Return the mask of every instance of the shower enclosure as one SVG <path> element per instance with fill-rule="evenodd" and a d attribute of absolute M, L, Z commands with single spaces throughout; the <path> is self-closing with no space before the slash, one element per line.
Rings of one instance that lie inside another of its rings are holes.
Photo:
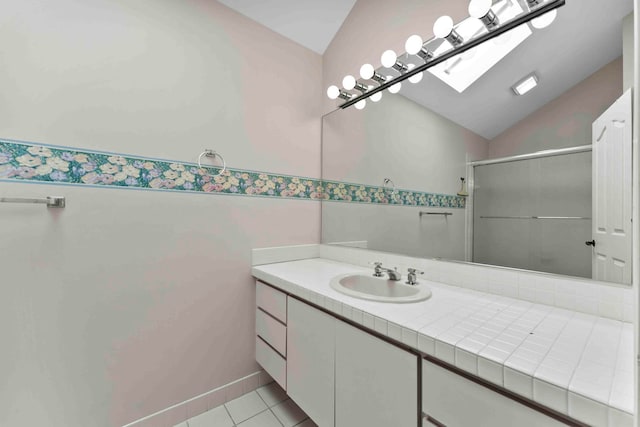
<path fill-rule="evenodd" d="M 592 270 L 592 248 L 585 244 L 592 237 L 592 154 L 589 146 L 543 152 L 494 160 L 475 162 L 471 165 L 473 169 L 473 217 L 472 262 L 591 278 Z"/>

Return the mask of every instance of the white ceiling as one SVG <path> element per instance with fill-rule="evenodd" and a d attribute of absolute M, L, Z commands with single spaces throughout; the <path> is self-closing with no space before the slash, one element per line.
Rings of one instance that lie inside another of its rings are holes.
<path fill-rule="evenodd" d="M 223 4 L 252 19 L 282 35 L 318 53 L 323 54 L 351 10 L 357 0 L 218 0 Z"/>

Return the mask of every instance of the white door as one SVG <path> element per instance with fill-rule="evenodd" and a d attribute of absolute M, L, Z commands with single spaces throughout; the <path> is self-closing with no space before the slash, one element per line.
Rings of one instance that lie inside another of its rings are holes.
<path fill-rule="evenodd" d="M 419 363 L 418 356 L 386 342 L 341 321 L 336 321 L 335 372 L 335 427 L 416 427 L 419 423 Z"/>
<path fill-rule="evenodd" d="M 295 299 L 288 296 L 287 349 L 287 393 L 319 427 L 334 427 L 334 383 L 335 325 L 336 321 L 333 317 Z"/>
<path fill-rule="evenodd" d="M 593 193 L 593 242 L 586 242 L 593 244 L 592 277 L 597 280 L 631 284 L 632 221 L 632 97 L 630 89 L 620 98 L 601 116 L 593 124 Z"/>

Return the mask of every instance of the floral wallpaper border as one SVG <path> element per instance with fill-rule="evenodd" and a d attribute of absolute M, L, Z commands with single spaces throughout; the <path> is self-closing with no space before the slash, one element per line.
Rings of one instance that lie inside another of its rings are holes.
<path fill-rule="evenodd" d="M 284 175 L 230 168 L 219 176 L 220 168 L 212 167 L 200 168 L 194 163 L 176 162 L 100 152 L 0 139 L 0 180 L 40 182 L 63 184 L 117 187 L 249 196 L 276 197 L 282 198 L 396 205 L 405 206 L 422 206 L 452 208 L 465 208 L 465 199 L 458 196 L 403 190 L 392 190 L 387 188 L 331 181 L 323 182 L 319 179 Z"/>

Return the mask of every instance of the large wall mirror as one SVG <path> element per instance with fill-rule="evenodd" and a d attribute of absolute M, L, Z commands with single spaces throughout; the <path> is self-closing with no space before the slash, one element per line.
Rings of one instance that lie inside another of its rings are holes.
<path fill-rule="evenodd" d="M 322 204 L 322 241 L 326 244 L 346 245 L 413 256 L 481 263 L 627 284 L 631 283 L 631 163 L 631 89 L 633 78 L 633 0 L 567 1 L 549 26 L 527 24 L 480 46 L 424 72 L 420 82 L 413 84 L 406 80 L 397 94 L 385 91 L 379 103 L 368 100 L 365 109 L 338 109 L 323 118 L 322 174 L 328 197 Z M 492 4 L 503 13 L 512 7 L 525 9 L 525 0 L 503 0 Z M 536 85 L 523 95 L 516 94 L 515 85 L 531 76 Z M 509 52 L 493 66 L 486 66 L 486 57 L 495 49 Z M 423 64 L 418 56 L 401 54 L 401 62 Z M 378 74 L 396 76 L 396 70 L 380 68 Z"/>

